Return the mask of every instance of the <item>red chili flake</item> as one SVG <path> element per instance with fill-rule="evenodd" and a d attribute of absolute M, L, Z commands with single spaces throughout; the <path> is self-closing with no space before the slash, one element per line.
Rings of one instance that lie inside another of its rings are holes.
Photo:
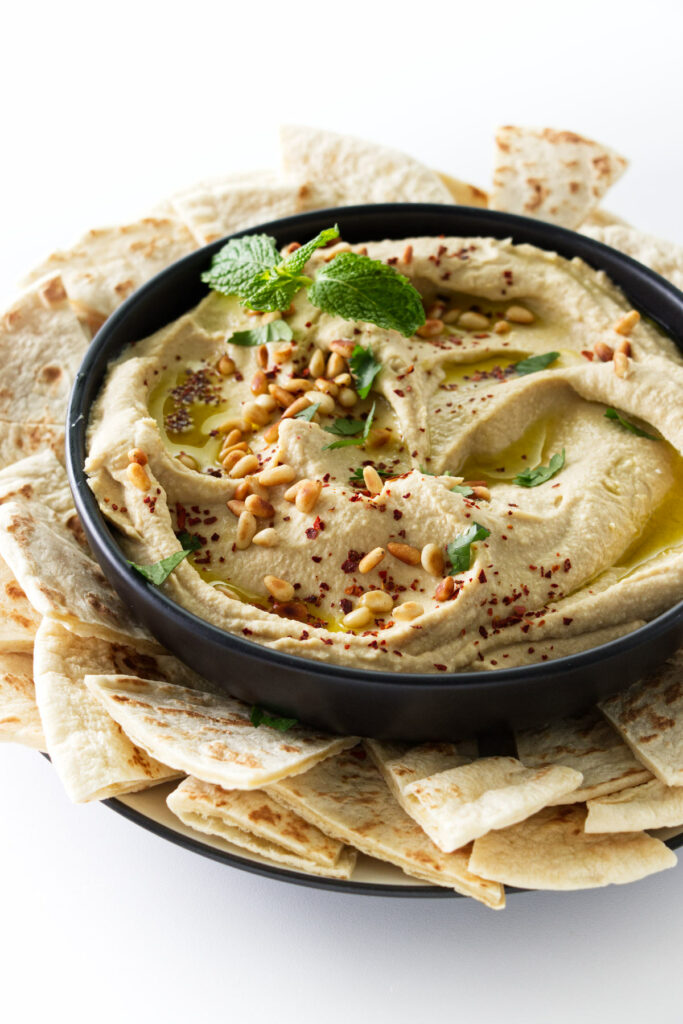
<path fill-rule="evenodd" d="M 405 393 L 403 390 L 399 389 L 394 389 L 394 393 L 399 397 L 405 397 Z"/>
<path fill-rule="evenodd" d="M 118 511 L 119 506 L 115 503 L 112 503 L 111 507 L 113 511 Z"/>
<path fill-rule="evenodd" d="M 245 626 L 242 630 L 242 631 L 245 636 L 249 636 L 252 635 L 253 631 L 246 627 Z"/>
<path fill-rule="evenodd" d="M 483 584 L 487 582 L 487 578 L 484 570 L 482 569 L 479 574 L 478 577 L 479 582 Z"/>
<path fill-rule="evenodd" d="M 572 564 L 570 559 L 566 557 L 563 564 L 563 568 L 565 572 L 569 572 L 571 568 Z"/>
<path fill-rule="evenodd" d="M 402 511 L 398 509 L 394 509 L 393 512 L 393 518 L 397 521 L 401 519 L 403 515 Z"/>
<path fill-rule="evenodd" d="M 565 626 L 569 626 L 573 620 L 573 618 L 571 617 L 565 617 L 567 616 L 563 617 L 563 623 Z"/>
<path fill-rule="evenodd" d="M 513 612 L 518 616 L 523 616 L 526 612 L 526 606 L 516 605 L 513 608 Z"/>
<path fill-rule="evenodd" d="M 341 564 L 341 570 L 346 574 L 352 573 L 358 571 L 358 564 L 366 552 L 361 553 L 353 549 L 349 549 L 346 560 Z"/>
<path fill-rule="evenodd" d="M 531 654 L 533 654 L 535 650 L 535 648 L 533 647 L 529 647 L 528 649 L 528 653 Z"/>
<path fill-rule="evenodd" d="M 590 361 L 593 361 L 594 357 L 594 353 L 592 351 L 586 350 L 582 350 L 581 355 Z"/>
<path fill-rule="evenodd" d="M 314 555 L 315 556 L 311 556 L 313 561 L 316 563 L 320 563 L 322 560 L 322 556 Z"/>
<path fill-rule="evenodd" d="M 311 540 L 315 540 L 318 536 L 320 531 L 314 527 L 306 528 L 305 533 L 307 539 Z"/>
<path fill-rule="evenodd" d="M 299 640 L 302 641 L 308 639 L 310 635 L 308 631 L 304 629 L 300 635 Z"/>
<path fill-rule="evenodd" d="M 479 631 L 480 636 L 485 639 L 488 635 L 486 628 L 482 625 L 483 626 L 480 626 L 478 631 Z"/>
<path fill-rule="evenodd" d="M 326 638 L 322 638 L 322 642 L 327 645 L 329 646 L 333 645 L 334 641 L 332 639 Z"/>
<path fill-rule="evenodd" d="M 359 597 L 364 593 L 363 588 L 358 585 L 354 583 L 349 586 L 345 588 L 345 594 L 352 596 Z"/>
<path fill-rule="evenodd" d="M 440 671 L 447 671 L 447 666 L 442 664 L 434 663 L 434 668 Z"/>

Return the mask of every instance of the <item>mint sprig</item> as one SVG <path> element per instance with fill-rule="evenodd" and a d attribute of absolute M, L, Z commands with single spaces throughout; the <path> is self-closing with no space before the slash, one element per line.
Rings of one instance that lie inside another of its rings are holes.
<path fill-rule="evenodd" d="M 351 354 L 349 361 L 350 369 L 355 379 L 357 394 L 363 399 L 367 397 L 372 387 L 374 381 L 381 369 L 381 363 L 376 360 L 372 351 L 360 345 L 356 345 Z"/>
<path fill-rule="evenodd" d="M 258 727 L 262 725 L 275 729 L 282 732 L 286 731 L 296 724 L 298 720 L 293 718 L 272 715 L 260 707 L 255 705 L 251 708 L 250 717 L 250 722 L 254 727 Z"/>
<path fill-rule="evenodd" d="M 244 347 L 251 347 L 278 341 L 288 341 L 292 339 L 293 335 L 292 327 L 285 321 L 281 319 L 252 329 L 233 333 L 227 340 L 228 343 Z"/>
<path fill-rule="evenodd" d="M 201 547 L 201 543 L 198 537 L 183 531 L 177 535 L 182 549 L 154 563 L 145 565 L 129 561 L 129 565 L 133 568 L 149 582 L 156 586 L 162 585 L 171 573 L 187 556 Z"/>
<path fill-rule="evenodd" d="M 543 370 L 545 369 L 559 358 L 560 352 L 553 351 L 529 357 L 514 364 L 514 370 L 521 375 L 525 375 Z"/>
<path fill-rule="evenodd" d="M 374 403 L 365 421 L 359 420 L 348 420 L 341 418 L 335 419 L 332 425 L 322 428 L 327 432 L 341 437 L 341 439 L 323 447 L 323 451 L 338 449 L 348 446 L 362 446 L 367 440 L 372 423 L 375 415 L 376 403 Z"/>
<path fill-rule="evenodd" d="M 619 412 L 612 408 L 609 408 L 604 412 L 605 418 L 616 421 L 623 427 L 637 436 L 655 441 L 660 440 L 654 435 L 649 433 L 626 420 Z"/>
<path fill-rule="evenodd" d="M 519 486 L 530 488 L 538 486 L 546 482 L 556 475 L 565 466 L 565 448 L 559 453 L 552 455 L 548 466 L 540 465 L 534 468 L 528 467 L 520 473 L 515 476 L 513 482 Z"/>
<path fill-rule="evenodd" d="M 450 561 L 452 572 L 456 574 L 467 571 L 470 567 L 472 555 L 471 549 L 473 544 L 490 536 L 490 530 L 475 522 L 465 531 L 448 544 L 446 548 L 447 555 Z"/>

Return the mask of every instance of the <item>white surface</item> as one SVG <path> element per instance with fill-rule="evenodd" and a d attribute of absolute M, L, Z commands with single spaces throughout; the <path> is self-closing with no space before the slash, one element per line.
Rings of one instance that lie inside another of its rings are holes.
<path fill-rule="evenodd" d="M 142 214 L 169 191 L 206 175 L 274 163 L 276 123 L 286 119 L 353 132 L 411 151 L 436 166 L 486 187 L 490 176 L 493 131 L 498 123 L 542 124 L 576 130 L 606 142 L 631 159 L 632 167 L 605 204 L 637 225 L 683 243 L 680 44 L 683 16 L 681 2 L 492 2 L 400 5 L 356 0 L 302 4 L 149 3 L 120 0 L 115 5 L 15 3 L 3 19 L 0 194 L 0 294 L 37 260 L 89 227 Z M 302 1022 L 444 1020 L 537 1024 L 681 1019 L 680 952 L 683 936 L 683 867 L 629 887 L 584 893 L 513 897 L 501 915 L 464 901 L 366 900 L 284 886 L 201 860 L 137 829 L 105 808 L 70 806 L 47 763 L 33 752 L 3 746 L 0 750 L 0 851 L 2 1015 L 9 1021 L 158 1021 L 213 1020 Z"/>

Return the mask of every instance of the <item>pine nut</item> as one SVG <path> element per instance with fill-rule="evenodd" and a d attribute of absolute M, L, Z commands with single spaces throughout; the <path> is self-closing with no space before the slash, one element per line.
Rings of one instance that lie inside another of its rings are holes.
<path fill-rule="evenodd" d="M 184 452 L 180 452 L 174 457 L 180 462 L 189 469 L 196 471 L 199 467 L 197 460 L 190 455 Z"/>
<path fill-rule="evenodd" d="M 272 504 L 268 501 L 255 494 L 250 494 L 245 500 L 246 509 L 258 518 L 264 518 L 271 519 L 275 514 L 275 510 Z"/>
<path fill-rule="evenodd" d="M 248 548 L 256 532 L 257 528 L 256 518 L 249 511 L 245 510 L 240 515 L 238 520 L 235 543 L 238 550 L 244 550 Z"/>
<path fill-rule="evenodd" d="M 374 614 L 386 613 L 392 610 L 393 604 L 391 596 L 386 592 L 379 590 L 371 590 L 362 595 L 358 604 L 368 607 Z"/>
<path fill-rule="evenodd" d="M 594 346 L 593 349 L 595 353 L 602 362 L 607 362 L 612 360 L 614 353 L 614 349 L 609 345 L 601 341 L 597 341 Z"/>
<path fill-rule="evenodd" d="M 491 495 L 490 491 L 488 487 L 479 485 L 472 488 L 473 496 L 479 500 L 490 501 Z"/>
<path fill-rule="evenodd" d="M 474 311 L 467 311 L 462 313 L 457 324 L 467 330 L 485 330 L 491 325 L 488 317 Z"/>
<path fill-rule="evenodd" d="M 427 320 L 436 319 L 442 320 L 446 309 L 446 304 L 441 300 L 435 300 L 429 307 L 426 312 Z"/>
<path fill-rule="evenodd" d="M 387 546 L 388 551 L 395 557 L 405 564 L 413 566 L 420 564 L 421 560 L 421 552 L 416 548 L 407 544 L 398 542 L 389 542 Z"/>
<path fill-rule="evenodd" d="M 257 483 L 265 487 L 271 487 L 292 482 L 296 475 L 295 470 L 289 464 L 282 464 L 280 465 L 267 468 L 261 471 L 255 478 Z"/>
<path fill-rule="evenodd" d="M 511 328 L 508 322 L 504 320 L 500 320 L 495 323 L 493 329 L 494 333 L 499 334 L 504 334 L 509 333 Z"/>
<path fill-rule="evenodd" d="M 130 482 L 138 489 L 146 492 L 152 484 L 144 467 L 136 462 L 131 462 L 127 468 L 127 476 Z"/>
<path fill-rule="evenodd" d="M 287 255 L 289 255 L 301 247 L 301 243 L 295 242 L 295 241 L 290 243 L 285 247 L 284 252 Z"/>
<path fill-rule="evenodd" d="M 291 378 L 281 385 L 287 392 L 296 394 L 297 392 L 313 390 L 314 386 L 313 383 L 307 379 L 301 378 Z"/>
<path fill-rule="evenodd" d="M 335 404 L 334 400 L 331 396 L 315 390 L 307 393 L 305 397 L 307 401 L 310 405 L 318 405 L 318 412 L 325 415 L 330 415 L 334 412 Z"/>
<path fill-rule="evenodd" d="M 522 324 L 529 324 L 535 321 L 535 315 L 529 310 L 524 307 L 517 305 L 512 305 L 507 310 L 505 314 L 506 320 L 513 323 Z"/>
<path fill-rule="evenodd" d="M 273 444 L 277 442 L 279 438 L 279 428 L 280 424 L 279 421 L 270 426 L 263 434 L 264 441 L 268 444 Z"/>
<path fill-rule="evenodd" d="M 246 426 L 243 419 L 238 417 L 230 417 L 217 427 L 216 429 L 219 434 L 228 434 L 234 430 L 239 430 L 243 432 L 247 430 Z"/>
<path fill-rule="evenodd" d="M 221 464 L 226 471 L 230 472 L 233 468 L 246 454 L 238 448 L 231 451 L 221 460 Z"/>
<path fill-rule="evenodd" d="M 306 396 L 301 396 L 289 405 L 282 415 L 282 419 L 291 418 L 308 408 L 310 404 Z"/>
<path fill-rule="evenodd" d="M 331 352 L 336 353 L 346 359 L 350 357 L 356 346 L 356 342 L 350 340 L 340 339 L 331 340 L 329 347 Z"/>
<path fill-rule="evenodd" d="M 263 344 L 258 347 L 256 355 L 257 357 L 257 361 L 260 367 L 265 370 L 268 366 L 269 356 L 267 346 Z"/>
<path fill-rule="evenodd" d="M 323 375 L 325 368 L 325 358 L 324 354 L 320 349 L 316 349 L 311 358 L 308 366 L 310 373 L 313 378 L 320 377 Z"/>
<path fill-rule="evenodd" d="M 269 592 L 276 601 L 285 603 L 292 600 L 295 594 L 295 590 L 292 584 L 275 576 L 267 575 L 263 578 L 263 582 Z"/>
<path fill-rule="evenodd" d="M 402 262 L 408 266 L 412 261 L 413 251 L 413 245 L 407 245 L 403 253 L 402 258 Z"/>
<path fill-rule="evenodd" d="M 351 385 L 352 381 L 352 376 L 348 373 L 343 373 L 334 378 L 334 383 L 341 387 L 345 387 Z"/>
<path fill-rule="evenodd" d="M 417 602 L 409 601 L 394 607 L 392 614 L 392 618 L 401 621 L 409 621 L 418 617 L 424 613 L 424 607 Z"/>
<path fill-rule="evenodd" d="M 251 381 L 250 388 L 254 395 L 262 395 L 267 393 L 268 387 L 268 382 L 265 373 L 261 368 L 254 373 Z"/>
<path fill-rule="evenodd" d="M 632 354 L 632 347 L 630 342 L 627 338 L 623 338 L 617 345 L 616 351 L 624 354 L 629 358 Z"/>
<path fill-rule="evenodd" d="M 294 483 L 285 491 L 283 496 L 285 500 L 289 502 L 294 503 L 297 494 L 299 489 L 303 484 L 304 480 L 302 479 Z"/>
<path fill-rule="evenodd" d="M 455 582 L 452 576 L 446 576 L 437 586 L 434 595 L 434 599 L 438 602 L 442 602 L 448 600 L 453 595 L 455 588 Z"/>
<path fill-rule="evenodd" d="M 629 368 L 629 359 L 625 353 L 617 351 L 614 356 L 613 363 L 615 372 L 618 378 L 624 379 L 628 376 Z"/>
<path fill-rule="evenodd" d="M 350 388 L 345 387 L 341 389 L 337 398 L 338 403 L 344 408 L 350 408 L 354 406 L 358 400 L 357 394 Z"/>
<path fill-rule="evenodd" d="M 322 489 L 322 485 L 320 481 L 304 480 L 295 497 L 295 504 L 298 510 L 303 513 L 310 513 L 314 508 L 319 498 Z"/>
<path fill-rule="evenodd" d="M 290 345 L 281 346 L 274 350 L 272 356 L 274 362 L 279 365 L 289 360 L 293 354 L 295 349 L 294 345 L 288 344 Z"/>
<path fill-rule="evenodd" d="M 378 448 L 383 447 L 390 443 L 392 438 L 391 431 L 386 428 L 371 428 L 366 446 L 373 448 Z"/>
<path fill-rule="evenodd" d="M 444 325 L 442 320 L 438 318 L 434 318 L 430 319 L 426 319 L 425 323 L 419 328 L 416 333 L 419 337 L 426 338 L 434 337 L 442 333 Z"/>
<path fill-rule="evenodd" d="M 636 310 L 632 310 L 626 314 L 615 324 L 614 329 L 616 332 L 622 335 L 629 335 L 641 319 L 640 315 Z"/>
<path fill-rule="evenodd" d="M 240 451 L 246 453 L 250 450 L 249 446 L 246 441 L 241 441 L 233 445 L 227 445 L 222 446 L 219 456 L 222 461 L 228 454 L 234 451 Z"/>
<path fill-rule="evenodd" d="M 243 407 L 243 413 L 246 422 L 258 426 L 264 426 L 269 423 L 272 417 L 270 412 L 255 402 L 248 402 Z"/>
<path fill-rule="evenodd" d="M 443 574 L 444 562 L 443 554 L 440 548 L 434 543 L 429 543 L 423 547 L 421 554 L 421 563 L 423 568 L 431 575 L 441 578 Z"/>
<path fill-rule="evenodd" d="M 343 617 L 343 625 L 351 629 L 362 628 L 367 625 L 369 625 L 373 618 L 371 610 L 365 606 L 361 606 L 354 609 Z"/>
<path fill-rule="evenodd" d="M 345 359 L 337 352 L 333 351 L 332 352 L 328 359 L 326 367 L 326 377 L 331 379 L 346 371 L 347 368 Z"/>
<path fill-rule="evenodd" d="M 238 519 L 240 515 L 246 510 L 246 506 L 244 501 L 236 499 L 231 499 L 226 502 L 227 507 Z"/>
<path fill-rule="evenodd" d="M 273 606 L 272 611 L 282 617 L 299 621 L 307 622 L 308 613 L 305 603 L 301 601 L 293 601 L 284 603 L 275 602 Z"/>
<path fill-rule="evenodd" d="M 229 449 L 241 442 L 243 438 L 242 431 L 238 429 L 232 429 L 227 435 L 223 443 L 225 448 Z"/>
<path fill-rule="evenodd" d="M 442 317 L 444 324 L 452 324 L 457 322 L 462 312 L 461 308 L 455 307 L 451 307 Z"/>
<path fill-rule="evenodd" d="M 251 478 L 244 478 L 236 485 L 234 495 L 235 498 L 240 501 L 246 501 L 246 498 L 252 493 L 251 486 Z"/>
<path fill-rule="evenodd" d="M 227 355 L 223 355 L 217 364 L 218 372 L 223 376 L 231 376 L 235 371 L 236 365 L 233 359 Z"/>
<path fill-rule="evenodd" d="M 358 569 L 361 574 L 366 574 L 374 569 L 378 564 L 379 566 L 385 555 L 385 550 L 381 547 L 376 547 L 362 558 L 358 565 Z"/>
<path fill-rule="evenodd" d="M 246 454 L 238 462 L 233 465 L 229 472 L 230 477 L 234 479 L 238 479 L 257 471 L 259 467 L 258 460 L 256 456 L 252 454 Z"/>
<path fill-rule="evenodd" d="M 147 456 L 141 449 L 136 447 L 130 450 L 127 456 L 130 463 L 134 462 L 142 466 L 146 465 L 148 461 Z"/>
<path fill-rule="evenodd" d="M 280 386 L 272 383 L 269 387 L 269 392 L 278 404 L 283 408 L 287 408 L 294 400 L 293 396 L 286 391 Z"/>
<path fill-rule="evenodd" d="M 324 378 L 318 378 L 315 382 L 315 388 L 324 394 L 328 394 L 334 398 L 339 394 L 339 388 L 335 383 Z"/>
<path fill-rule="evenodd" d="M 374 467 L 370 466 L 365 466 L 363 469 L 363 476 L 365 484 L 371 494 L 379 494 L 383 488 L 383 484 L 380 475 Z"/>
<path fill-rule="evenodd" d="M 260 531 L 253 536 L 252 543 L 258 546 L 269 547 L 277 546 L 279 542 L 279 536 L 274 528 L 270 527 Z"/>

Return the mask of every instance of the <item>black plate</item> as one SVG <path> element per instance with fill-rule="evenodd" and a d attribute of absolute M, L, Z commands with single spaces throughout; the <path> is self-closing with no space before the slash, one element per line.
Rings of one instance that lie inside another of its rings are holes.
<path fill-rule="evenodd" d="M 476 733 L 532 725 L 581 710 L 645 675 L 676 649 L 683 640 L 683 601 L 640 629 L 598 648 L 534 666 L 483 673 L 413 674 L 368 671 L 331 665 L 277 652 L 221 630 L 184 610 L 130 569 L 87 484 L 83 470 L 86 428 L 90 407 L 99 390 L 108 364 L 127 344 L 141 339 L 194 307 L 207 292 L 199 277 L 225 239 L 194 252 L 158 275 L 129 298 L 104 325 L 90 347 L 74 385 L 68 415 L 67 463 L 75 503 L 92 549 L 108 579 L 135 614 L 164 645 L 192 667 L 236 697 L 274 709 L 333 732 L 418 741 L 462 737 Z M 538 221 L 481 209 L 430 204 L 390 204 L 342 208 L 294 216 L 249 229 L 234 236 L 263 231 L 274 236 L 279 245 L 313 236 L 320 230 L 338 222 L 343 239 L 353 242 L 420 235 L 491 236 L 539 246 L 567 257 L 579 256 L 620 286 L 634 306 L 655 321 L 683 350 L 683 294 L 659 276 L 628 257 L 579 234 Z"/>

